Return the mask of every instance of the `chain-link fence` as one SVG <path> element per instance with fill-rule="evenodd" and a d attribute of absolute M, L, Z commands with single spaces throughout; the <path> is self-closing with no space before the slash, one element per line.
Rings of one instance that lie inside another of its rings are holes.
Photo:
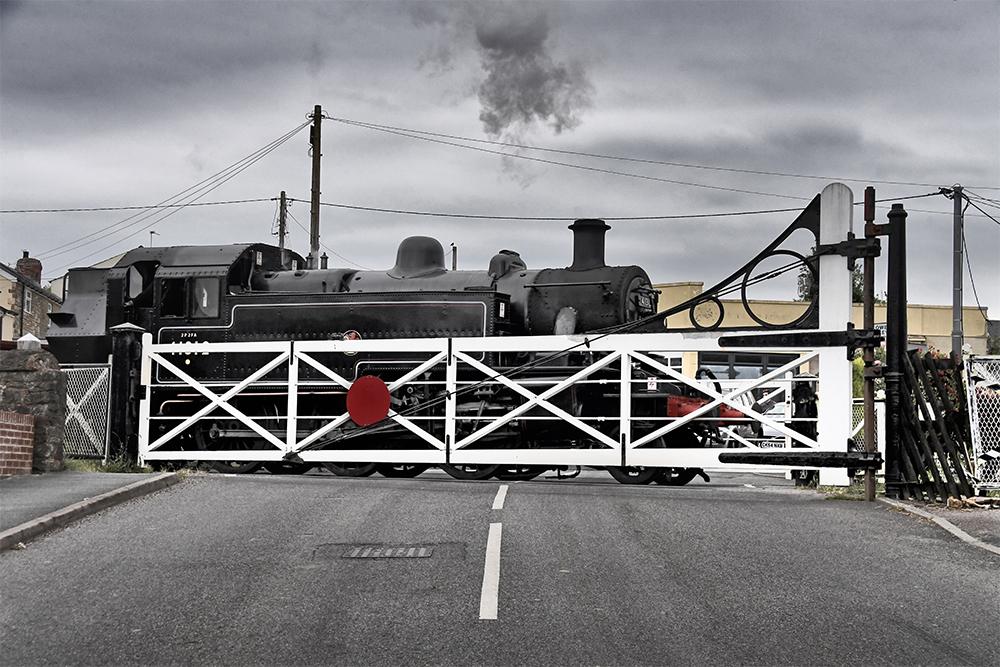
<path fill-rule="evenodd" d="M 852 410 L 852 423 L 851 436 L 858 451 L 865 451 L 866 447 L 865 440 L 864 417 L 864 400 L 856 397 L 853 401 Z M 885 404 L 883 400 L 876 400 L 874 407 L 875 425 L 874 431 L 875 437 L 875 446 L 874 450 L 885 455 Z M 878 473 L 884 474 L 884 462 Z"/>
<path fill-rule="evenodd" d="M 969 357 L 967 364 L 967 391 L 975 471 L 978 489 L 1000 489 L 1000 356 Z"/>
<path fill-rule="evenodd" d="M 107 452 L 108 423 L 110 394 L 110 365 L 84 365 L 62 366 L 67 378 L 67 395 L 66 418 L 64 430 L 64 453 L 66 457 L 77 458 L 106 458 Z"/>

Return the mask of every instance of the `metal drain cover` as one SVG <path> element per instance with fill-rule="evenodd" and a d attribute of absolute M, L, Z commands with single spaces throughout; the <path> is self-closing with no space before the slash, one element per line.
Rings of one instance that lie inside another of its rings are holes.
<path fill-rule="evenodd" d="M 433 547 L 422 545 L 350 545 L 341 553 L 341 558 L 428 558 L 432 556 Z"/>

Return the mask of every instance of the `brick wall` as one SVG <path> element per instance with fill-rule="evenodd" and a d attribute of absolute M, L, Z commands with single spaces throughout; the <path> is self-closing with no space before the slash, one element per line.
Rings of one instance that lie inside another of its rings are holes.
<path fill-rule="evenodd" d="M 30 474 L 32 469 L 34 434 L 34 416 L 6 411 L 0 411 L 0 475 L 11 475 Z"/>

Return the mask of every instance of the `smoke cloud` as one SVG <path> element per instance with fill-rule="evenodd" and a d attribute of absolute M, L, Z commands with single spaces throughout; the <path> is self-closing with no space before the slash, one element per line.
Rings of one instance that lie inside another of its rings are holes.
<path fill-rule="evenodd" d="M 481 105 L 480 118 L 487 134 L 494 137 L 517 136 L 536 122 L 548 124 L 557 134 L 580 124 L 580 113 L 591 105 L 592 88 L 582 64 L 577 61 L 557 63 L 547 49 L 550 30 L 547 16 L 544 12 L 525 10 L 523 5 L 487 14 L 480 12 L 475 18 L 474 30 L 482 67 L 486 77 L 478 87 L 478 98 Z"/>

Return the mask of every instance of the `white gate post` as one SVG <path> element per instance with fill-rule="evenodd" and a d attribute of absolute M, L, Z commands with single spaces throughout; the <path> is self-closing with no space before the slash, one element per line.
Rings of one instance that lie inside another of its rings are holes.
<path fill-rule="evenodd" d="M 852 424 L 852 367 L 843 348 L 824 348 L 819 353 L 819 378 L 818 443 L 822 449 L 846 451 Z M 831 254 L 819 257 L 819 331 L 844 331 L 852 318 L 852 278 L 847 259 L 842 255 Z M 841 183 L 831 183 L 822 190 L 820 212 L 820 244 L 826 245 L 846 241 L 852 228 L 853 194 L 849 187 Z M 846 486 L 849 482 L 846 469 L 820 469 L 820 484 Z"/>
<path fill-rule="evenodd" d="M 138 465 L 145 465 L 145 456 L 149 449 L 150 411 L 150 405 L 152 377 L 150 356 L 153 342 L 152 333 L 142 333 L 141 342 L 141 354 L 139 390 L 140 394 L 138 436 Z M 105 450 L 105 460 L 107 460 L 107 444 Z"/>

